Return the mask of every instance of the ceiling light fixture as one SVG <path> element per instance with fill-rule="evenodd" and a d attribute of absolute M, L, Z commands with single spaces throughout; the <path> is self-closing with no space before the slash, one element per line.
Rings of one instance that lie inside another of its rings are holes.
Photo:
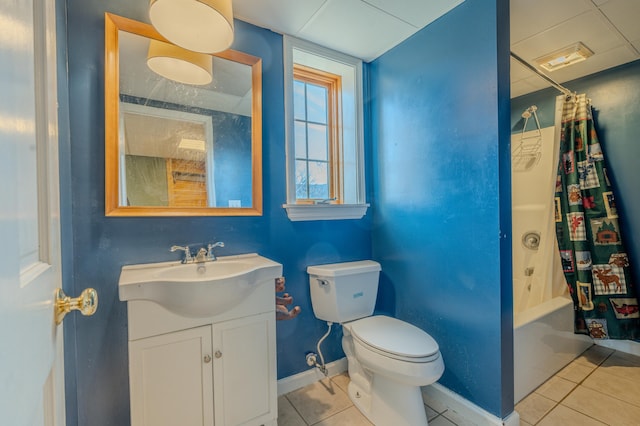
<path fill-rule="evenodd" d="M 574 64 L 585 60 L 594 54 L 593 52 L 582 43 L 579 42 L 575 44 L 556 51 L 538 58 L 533 61 L 538 64 L 538 65 L 548 71 L 554 71 Z"/>
<path fill-rule="evenodd" d="M 209 55 L 190 51 L 168 43 L 156 40 L 150 40 L 147 58 L 147 64 L 150 69 L 161 76 L 182 83 L 196 85 L 204 85 L 212 82 L 212 57 Z"/>
<path fill-rule="evenodd" d="M 171 42 L 186 49 L 203 53 L 215 53 L 228 49 L 233 42 L 234 32 L 232 0 L 150 0 L 149 16 L 152 24 L 158 32 Z"/>
<path fill-rule="evenodd" d="M 178 145 L 179 150 L 180 149 L 184 149 L 201 151 L 205 151 L 205 141 L 203 140 L 194 139 L 182 138 Z"/>

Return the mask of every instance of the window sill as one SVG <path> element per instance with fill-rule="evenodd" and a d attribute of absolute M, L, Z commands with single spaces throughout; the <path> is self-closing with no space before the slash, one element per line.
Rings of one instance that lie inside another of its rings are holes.
<path fill-rule="evenodd" d="M 291 221 L 304 221 L 327 220 L 361 219 L 365 214 L 370 204 L 365 204 L 284 204 L 283 206 L 286 210 L 288 216 Z"/>

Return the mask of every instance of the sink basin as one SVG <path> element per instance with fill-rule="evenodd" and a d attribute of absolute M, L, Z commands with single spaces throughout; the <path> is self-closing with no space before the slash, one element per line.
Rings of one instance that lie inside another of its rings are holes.
<path fill-rule="evenodd" d="M 123 266 L 119 281 L 119 297 L 121 301 L 144 300 L 153 302 L 176 314 L 187 317 L 211 317 L 222 313 L 237 306 L 260 285 L 274 285 L 274 279 L 282 275 L 282 265 L 256 254 L 219 257 L 215 262 L 183 264 L 179 262 L 170 262 Z"/>

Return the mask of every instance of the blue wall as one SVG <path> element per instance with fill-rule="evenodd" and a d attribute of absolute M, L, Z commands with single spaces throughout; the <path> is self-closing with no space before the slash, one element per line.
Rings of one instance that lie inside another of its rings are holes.
<path fill-rule="evenodd" d="M 504 417 L 513 411 L 512 295 L 510 234 L 509 119 L 509 17 L 508 2 L 500 0 L 468 0 L 371 64 L 371 114 L 373 149 L 373 256 L 382 263 L 381 293 L 387 297 L 378 307 L 423 328 L 439 342 L 446 368 L 440 383 L 495 415 Z"/>
<path fill-rule="evenodd" d="M 639 140 L 640 130 L 640 60 L 622 66 L 562 84 L 568 88 L 579 93 L 586 93 L 592 100 L 595 124 L 607 164 L 608 175 L 612 181 L 615 194 L 623 240 L 631 260 L 636 282 L 640 277 L 640 199 L 637 184 L 640 180 L 640 145 Z M 541 127 L 554 126 L 555 97 L 560 93 L 554 89 L 547 89 L 512 99 L 512 131 L 517 132 L 522 131 L 523 121 L 520 114 L 531 105 L 537 105 Z M 526 129 L 531 130 L 530 124 Z"/>
<path fill-rule="evenodd" d="M 287 281 L 287 289 L 302 308 L 302 314 L 295 320 L 277 323 L 278 377 L 288 376 L 308 369 L 304 357 L 326 330 L 326 325 L 314 318 L 310 303 L 306 265 L 371 258 L 371 220 L 367 217 L 361 220 L 291 223 L 281 205 L 286 202 L 282 41 L 280 35 L 237 21 L 233 48 L 263 58 L 263 165 L 264 215 L 260 217 L 216 218 L 108 218 L 104 216 L 104 12 L 108 11 L 142 21 L 147 21 L 148 2 L 85 0 L 68 0 L 67 40 L 62 34 L 60 43 L 68 43 L 68 68 L 70 136 L 61 142 L 61 163 L 64 168 L 62 183 L 64 210 L 70 213 L 70 220 L 65 220 L 63 232 L 65 291 L 73 296 L 89 285 L 98 290 L 100 301 L 98 312 L 92 317 L 80 318 L 75 314 L 65 322 L 65 361 L 67 376 L 67 416 L 69 425 L 129 425 L 129 409 L 126 305 L 118 300 L 117 286 L 121 265 L 172 260 L 179 256 L 167 250 L 173 244 L 195 243 L 216 238 L 227 243 L 220 255 L 256 252 L 282 263 Z M 343 357 L 338 333 L 334 333 L 323 346 L 328 361 Z"/>

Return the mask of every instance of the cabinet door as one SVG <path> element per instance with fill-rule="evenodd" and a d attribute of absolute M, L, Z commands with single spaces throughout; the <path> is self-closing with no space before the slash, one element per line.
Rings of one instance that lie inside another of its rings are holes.
<path fill-rule="evenodd" d="M 277 413 L 276 363 L 275 354 L 275 316 L 273 312 L 214 324 L 213 334 L 215 403 L 215 426 L 227 426 L 275 424 Z"/>
<path fill-rule="evenodd" d="M 130 377 L 132 426 L 213 426 L 213 393 L 211 351 L 211 325 L 138 340 L 130 342 Z"/>

